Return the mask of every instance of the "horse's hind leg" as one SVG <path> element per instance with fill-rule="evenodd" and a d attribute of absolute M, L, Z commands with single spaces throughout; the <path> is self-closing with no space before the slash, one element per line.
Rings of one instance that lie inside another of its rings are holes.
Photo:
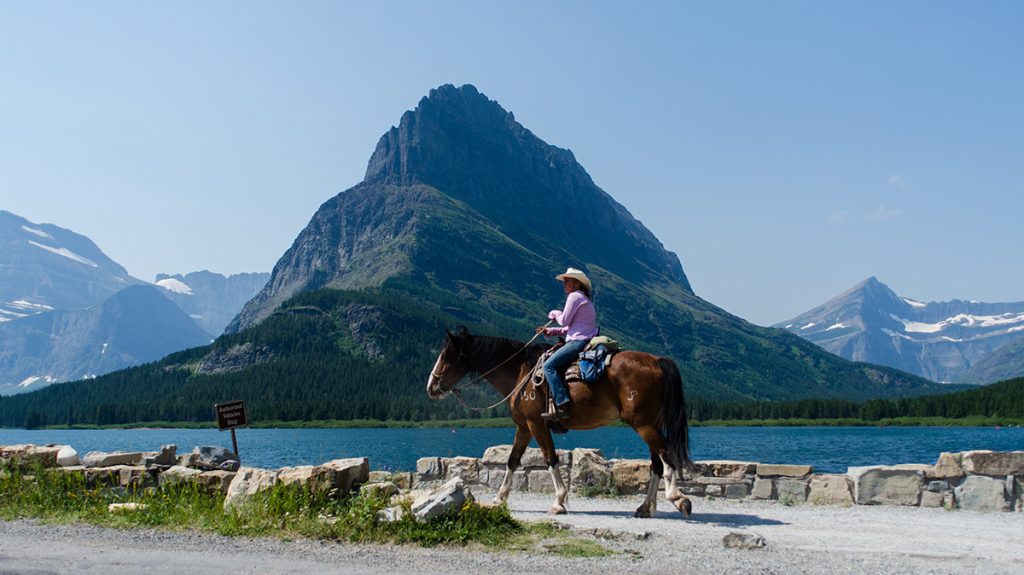
<path fill-rule="evenodd" d="M 567 514 L 565 503 L 568 493 L 568 488 L 563 480 L 559 471 L 559 462 L 552 438 L 549 431 L 544 423 L 537 423 L 530 421 L 530 428 L 545 458 L 555 488 L 556 498 L 549 510 L 548 514 Z"/>
<path fill-rule="evenodd" d="M 494 500 L 494 504 L 499 505 L 506 503 L 513 480 L 514 473 L 520 465 L 521 458 L 527 447 L 532 436 L 529 430 L 525 427 L 521 426 L 517 426 L 515 438 L 506 466 L 506 472 L 500 487 Z"/>
<path fill-rule="evenodd" d="M 676 480 L 679 472 L 666 457 L 665 441 L 660 431 L 654 426 L 645 425 L 634 427 L 635 431 L 643 438 L 650 448 L 652 464 L 650 482 L 648 486 L 647 498 L 636 511 L 635 517 L 651 517 L 655 515 L 656 509 L 656 499 L 663 472 L 667 471 L 666 498 L 685 516 L 689 516 L 692 508 L 691 503 L 678 487 Z"/>

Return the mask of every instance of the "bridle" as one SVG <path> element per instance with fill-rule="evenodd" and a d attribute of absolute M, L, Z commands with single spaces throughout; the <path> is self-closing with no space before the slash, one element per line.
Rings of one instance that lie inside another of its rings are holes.
<path fill-rule="evenodd" d="M 526 349 L 539 337 L 543 334 L 543 330 L 537 332 L 534 336 L 519 349 L 507 358 L 486 372 L 477 376 L 464 385 L 458 387 L 458 382 L 445 392 L 455 395 L 462 405 L 468 409 L 475 411 L 485 411 L 497 406 L 506 401 L 516 393 L 529 378 L 529 374 L 520 381 L 516 385 L 511 392 L 502 399 L 490 406 L 478 408 L 467 405 L 461 395 L 463 391 L 480 383 L 489 375 L 493 373 L 517 356 Z M 444 377 L 451 364 L 446 362 L 444 367 L 440 369 L 440 373 L 435 373 L 432 369 L 431 376 L 439 379 Z M 464 360 L 465 356 L 464 351 L 460 349 L 460 360 Z M 552 319 L 543 326 L 545 327 L 550 326 L 553 321 Z"/>

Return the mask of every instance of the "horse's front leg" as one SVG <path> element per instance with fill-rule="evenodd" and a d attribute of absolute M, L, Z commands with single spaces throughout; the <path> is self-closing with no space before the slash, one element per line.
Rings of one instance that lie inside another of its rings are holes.
<path fill-rule="evenodd" d="M 568 488 L 563 480 L 559 471 L 559 461 L 550 432 L 545 423 L 530 421 L 530 429 L 536 439 L 548 465 L 556 495 L 555 500 L 547 513 L 552 514 L 563 514 L 568 513 L 565 504 L 568 493 Z"/>
<path fill-rule="evenodd" d="M 506 504 L 511 487 L 514 473 L 518 468 L 520 464 L 521 458 L 527 447 L 532 436 L 530 430 L 518 424 L 514 441 L 506 466 L 506 472 L 497 494 L 494 500 L 495 505 Z"/>

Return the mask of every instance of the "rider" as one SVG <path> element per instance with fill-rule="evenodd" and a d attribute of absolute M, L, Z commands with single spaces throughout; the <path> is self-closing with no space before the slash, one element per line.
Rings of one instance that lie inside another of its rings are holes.
<path fill-rule="evenodd" d="M 554 278 L 563 282 L 563 290 L 568 296 L 563 310 L 553 310 L 548 314 L 548 318 L 555 321 L 563 327 L 539 327 L 535 330 L 549 336 L 565 336 L 566 343 L 552 354 L 544 364 L 543 371 L 550 387 L 555 407 L 555 412 L 543 414 L 546 419 L 563 419 L 569 417 L 565 410 L 571 399 L 562 378 L 562 372 L 577 359 L 588 343 L 599 332 L 596 323 L 596 311 L 591 299 L 592 286 L 590 280 L 583 271 L 570 267 L 563 273 Z"/>

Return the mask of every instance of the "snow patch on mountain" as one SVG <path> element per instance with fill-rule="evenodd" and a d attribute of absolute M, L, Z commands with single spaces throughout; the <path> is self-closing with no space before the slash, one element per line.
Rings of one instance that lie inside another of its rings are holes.
<path fill-rule="evenodd" d="M 913 307 L 918 308 L 923 308 L 928 305 L 925 303 L 903 297 L 902 300 Z"/>
<path fill-rule="evenodd" d="M 53 236 L 46 232 L 42 230 L 34 228 L 24 225 L 20 227 L 25 231 L 43 238 L 49 239 L 53 239 Z"/>
<path fill-rule="evenodd" d="M 951 326 L 978 327 L 993 327 L 1024 322 L 1024 313 L 1009 313 L 998 315 L 983 316 L 968 314 L 959 314 L 935 323 L 926 323 L 909 320 L 890 313 L 889 317 L 904 324 L 904 331 L 914 333 L 935 333 Z"/>
<path fill-rule="evenodd" d="M 87 265 L 95 268 L 99 268 L 98 264 L 89 259 L 79 255 L 65 248 L 56 248 L 39 243 L 29 239 L 28 243 L 37 247 L 41 248 L 50 252 Z"/>
<path fill-rule="evenodd" d="M 847 327 L 845 323 L 841 322 L 839 322 L 834 324 L 827 328 L 826 329 L 825 331 L 830 331 L 836 329 L 842 329 Z"/>
<path fill-rule="evenodd" d="M 41 381 L 47 384 L 56 382 L 56 379 L 49 376 L 29 376 L 22 381 L 15 387 L 26 388 L 36 383 Z"/>
<path fill-rule="evenodd" d="M 184 295 L 193 295 L 193 292 L 190 286 L 179 280 L 174 278 L 165 278 L 154 283 L 159 286 L 169 291 Z"/>
<path fill-rule="evenodd" d="M 811 322 L 799 328 L 801 330 L 806 330 L 816 325 L 816 323 L 815 322 Z"/>

